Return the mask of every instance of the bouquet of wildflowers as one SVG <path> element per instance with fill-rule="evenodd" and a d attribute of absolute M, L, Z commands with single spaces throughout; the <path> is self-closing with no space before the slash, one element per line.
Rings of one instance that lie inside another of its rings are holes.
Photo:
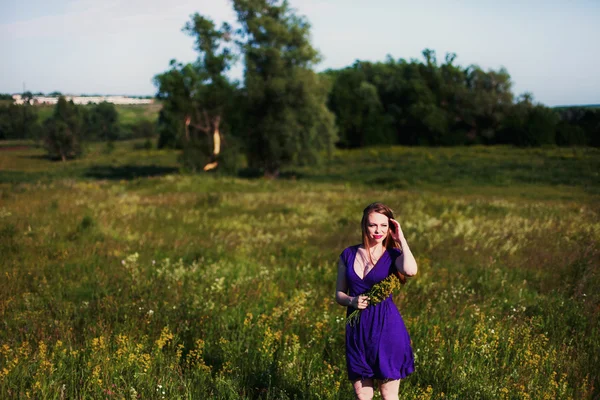
<path fill-rule="evenodd" d="M 396 274 L 392 274 L 378 283 L 373 285 L 371 289 L 363 294 L 361 295 L 369 297 L 369 306 L 377 305 L 387 298 L 393 291 L 400 288 L 402 284 L 398 275 Z M 355 309 L 346 319 L 346 323 L 352 325 L 358 323 L 360 319 L 360 315 L 363 310 L 359 309 Z"/>

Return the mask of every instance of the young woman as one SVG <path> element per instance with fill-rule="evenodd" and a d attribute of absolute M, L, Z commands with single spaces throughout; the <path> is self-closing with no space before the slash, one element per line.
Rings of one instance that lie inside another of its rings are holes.
<path fill-rule="evenodd" d="M 384 400 L 398 399 L 400 381 L 414 371 L 414 359 L 409 336 L 401 316 L 391 296 L 378 304 L 370 306 L 368 297 L 362 295 L 374 285 L 395 272 L 403 284 L 408 276 L 414 276 L 417 272 L 417 264 L 405 239 L 399 223 L 393 219 L 393 211 L 382 203 L 372 203 L 364 209 L 362 220 L 362 244 L 348 247 L 342 253 L 339 260 L 335 299 L 339 304 L 348 307 L 347 316 L 356 309 L 362 310 L 359 322 L 353 325 L 346 325 L 346 354 L 348 377 L 353 383 L 357 399 L 372 399 L 374 392 L 374 380 L 378 381 L 381 394 Z"/>

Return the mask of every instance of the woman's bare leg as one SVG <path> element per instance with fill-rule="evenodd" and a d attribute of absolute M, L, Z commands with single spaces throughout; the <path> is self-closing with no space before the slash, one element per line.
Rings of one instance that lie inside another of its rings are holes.
<path fill-rule="evenodd" d="M 400 380 L 389 380 L 381 383 L 380 386 L 380 390 L 383 400 L 399 400 L 399 390 Z"/>
<path fill-rule="evenodd" d="M 372 400 L 374 393 L 374 386 L 373 379 L 365 379 L 363 380 L 358 380 L 353 382 L 354 389 L 356 394 L 356 400 Z"/>

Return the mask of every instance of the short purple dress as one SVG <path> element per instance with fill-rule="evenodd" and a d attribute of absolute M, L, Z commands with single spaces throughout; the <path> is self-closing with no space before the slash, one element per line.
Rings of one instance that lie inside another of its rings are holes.
<path fill-rule="evenodd" d="M 353 381 L 365 379 L 392 380 L 403 379 L 414 371 L 414 358 L 409 335 L 402 318 L 391 296 L 377 305 L 369 306 L 361 312 L 360 321 L 352 325 L 346 325 L 346 359 L 349 379 Z M 346 276 L 350 296 L 357 296 L 366 292 L 375 284 L 383 280 L 395 271 L 395 259 L 401 255 L 401 249 L 389 249 L 383 254 L 369 273 L 362 279 L 355 273 L 354 264 L 359 245 L 355 245 L 345 249 L 340 256 L 346 266 Z M 354 307 L 348 307 L 347 315 L 354 311 Z"/>

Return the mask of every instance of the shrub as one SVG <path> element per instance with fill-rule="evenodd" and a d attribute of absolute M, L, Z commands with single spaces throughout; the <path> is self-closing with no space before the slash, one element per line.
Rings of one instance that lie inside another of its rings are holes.
<path fill-rule="evenodd" d="M 60 97 L 58 102 L 54 110 L 53 116 L 46 121 L 44 126 L 45 132 L 44 144 L 50 158 L 57 159 L 65 161 L 69 158 L 74 158 L 82 155 L 81 140 L 81 135 L 83 123 L 79 108 L 71 101 L 68 103 L 64 97 Z"/>
<path fill-rule="evenodd" d="M 156 136 L 156 125 L 152 121 L 146 120 L 142 120 L 133 125 L 131 129 L 133 138 L 150 138 Z"/>

